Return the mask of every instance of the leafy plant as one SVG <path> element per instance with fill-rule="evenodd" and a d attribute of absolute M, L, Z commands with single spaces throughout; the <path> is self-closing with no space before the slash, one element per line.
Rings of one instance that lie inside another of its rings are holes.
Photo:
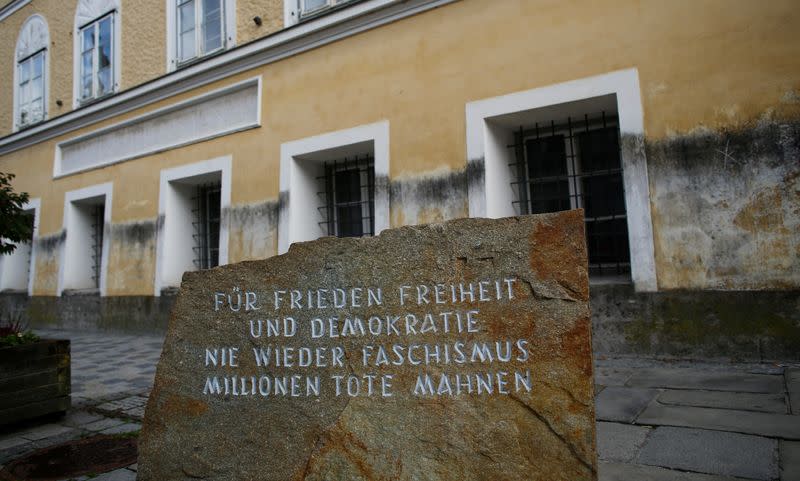
<path fill-rule="evenodd" d="M 17 244 L 31 240 L 33 227 L 32 216 L 23 210 L 23 206 L 30 198 L 27 192 L 16 193 L 11 186 L 11 181 L 15 178 L 14 174 L 0 172 L 0 254 L 9 254 L 13 252 Z"/>
<path fill-rule="evenodd" d="M 23 322 L 22 315 L 20 312 L 11 315 L 5 320 L 0 323 L 0 347 L 12 346 L 37 342 L 40 338 L 27 328 L 27 324 Z"/>

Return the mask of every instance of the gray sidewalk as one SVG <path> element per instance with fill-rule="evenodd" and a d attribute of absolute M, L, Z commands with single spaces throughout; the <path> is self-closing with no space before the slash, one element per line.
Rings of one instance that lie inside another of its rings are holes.
<path fill-rule="evenodd" d="M 800 480 L 800 365 L 670 362 L 627 359 L 598 359 L 595 364 L 597 433 L 599 460 L 599 479 L 603 481 L 647 481 Z M 0 434 L 0 465 L 38 449 L 96 433 L 138 432 L 162 343 L 162 336 L 124 335 L 94 332 L 39 330 L 42 336 L 71 338 L 72 344 L 72 377 L 73 409 L 63 418 L 24 427 Z M 136 464 L 91 478 L 100 481 L 135 480 Z"/>

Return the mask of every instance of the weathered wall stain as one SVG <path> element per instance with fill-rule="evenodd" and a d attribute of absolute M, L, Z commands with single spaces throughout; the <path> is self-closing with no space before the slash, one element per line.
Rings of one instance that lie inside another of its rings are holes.
<path fill-rule="evenodd" d="M 438 222 L 468 216 L 467 170 L 463 169 L 425 176 L 406 177 L 390 181 L 390 199 L 391 223 L 392 227 Z"/>
<path fill-rule="evenodd" d="M 34 296 L 57 291 L 59 261 L 61 248 L 66 238 L 66 230 L 62 230 L 52 235 L 38 237 L 35 247 L 36 251 L 36 257 L 35 274 L 33 290 Z"/>
<path fill-rule="evenodd" d="M 716 132 L 708 131 L 661 141 L 647 141 L 647 153 L 659 287 L 665 289 L 690 288 L 713 289 L 783 289 L 800 287 L 800 133 L 800 122 L 762 122 L 748 128 Z"/>
<path fill-rule="evenodd" d="M 110 225 L 109 269 L 107 277 L 107 295 L 119 295 L 124 294 L 147 295 L 152 293 L 155 272 L 158 219 L 142 220 L 134 222 Z"/>
<path fill-rule="evenodd" d="M 233 206 L 225 210 L 224 214 L 229 220 L 230 237 L 229 246 L 229 262 L 267 258 L 276 254 L 278 243 L 278 224 L 280 205 L 278 201 L 271 200 L 260 203 Z"/>

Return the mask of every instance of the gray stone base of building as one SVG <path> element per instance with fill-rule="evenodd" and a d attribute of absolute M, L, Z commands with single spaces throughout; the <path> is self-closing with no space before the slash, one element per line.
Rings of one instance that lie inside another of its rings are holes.
<path fill-rule="evenodd" d="M 800 360 L 800 290 L 784 291 L 671 291 L 652 293 L 636 293 L 630 284 L 591 285 L 591 305 L 593 320 L 593 349 L 597 356 L 633 356 L 650 358 L 727 359 L 739 361 Z M 21 293 L 1 293 L 0 298 L 0 321 L 20 317 L 32 328 L 70 328 L 127 332 L 163 332 L 166 328 L 172 306 L 175 300 L 175 295 L 147 296 L 104 297 L 87 294 L 58 297 L 30 297 Z"/>
<path fill-rule="evenodd" d="M 668 291 L 653 293 L 636 293 L 631 285 L 592 285 L 590 291 L 590 303 L 593 319 L 593 349 L 596 355 L 620 356 L 629 355 L 654 358 L 659 357 L 671 357 L 687 359 L 725 359 L 740 361 L 800 360 L 800 290 L 782 291 Z"/>
<path fill-rule="evenodd" d="M 0 322 L 9 319 L 21 318 L 31 329 L 42 328 L 64 328 L 123 332 L 128 333 L 165 332 L 172 307 L 176 298 L 176 295 L 148 296 L 127 296 L 101 297 L 96 294 L 76 294 L 59 297 L 51 296 L 29 296 L 19 293 L 1 293 L 0 298 Z"/>

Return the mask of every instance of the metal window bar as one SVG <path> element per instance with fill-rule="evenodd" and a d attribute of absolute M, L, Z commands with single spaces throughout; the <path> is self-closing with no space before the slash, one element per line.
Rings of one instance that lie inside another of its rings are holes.
<path fill-rule="evenodd" d="M 596 116 L 585 115 L 577 119 L 571 117 L 564 123 L 536 123 L 532 126 L 521 127 L 515 132 L 513 145 L 507 146 L 514 151 L 514 162 L 509 164 L 517 178 L 511 184 L 514 197 L 513 206 L 519 214 L 554 212 L 582 207 L 585 212 L 586 232 L 590 275 L 630 275 L 630 257 L 620 151 L 618 117 L 602 112 Z"/>
<path fill-rule="evenodd" d="M 30 279 L 31 272 L 32 266 L 31 266 L 33 247 L 33 240 L 35 224 L 35 214 L 32 212 L 30 212 L 26 215 L 28 216 L 27 223 L 30 229 L 30 237 L 24 242 L 28 245 L 26 262 L 27 270 L 27 275 L 26 279 Z"/>
<path fill-rule="evenodd" d="M 375 189 L 374 158 L 370 155 L 351 157 L 324 163 L 324 175 L 316 179 L 320 182 L 321 190 L 317 193 L 322 203 L 317 209 L 322 219 L 317 225 L 326 230 L 327 235 L 341 237 L 374 236 L 374 193 Z"/>
<path fill-rule="evenodd" d="M 91 236 L 92 242 L 92 280 L 95 288 L 99 288 L 100 284 L 100 280 L 102 253 L 104 229 L 104 204 L 93 205 L 91 210 L 92 220 L 91 228 L 92 230 Z"/>
<path fill-rule="evenodd" d="M 194 257 L 193 262 L 196 269 L 201 270 L 216 267 L 219 263 L 219 238 L 221 218 L 221 182 L 216 182 L 197 185 L 195 195 L 192 200 L 194 204 L 193 214 L 194 218 L 193 224 L 193 251 Z"/>

